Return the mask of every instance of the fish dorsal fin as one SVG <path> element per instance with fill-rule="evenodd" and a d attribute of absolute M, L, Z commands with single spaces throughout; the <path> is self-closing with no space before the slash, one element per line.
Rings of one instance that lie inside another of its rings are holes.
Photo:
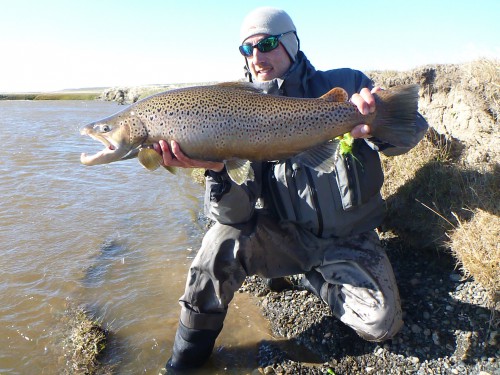
<path fill-rule="evenodd" d="M 254 177 L 255 178 L 253 169 L 251 166 L 250 161 L 246 160 L 238 159 L 232 159 L 234 160 L 229 160 L 225 162 L 226 169 L 229 176 L 236 184 L 240 185 L 247 181 L 254 181 Z"/>
<path fill-rule="evenodd" d="M 348 101 L 348 96 L 347 92 L 343 89 L 339 87 L 335 87 L 319 98 L 321 99 L 330 102 L 344 102 Z"/>
<path fill-rule="evenodd" d="M 160 154 L 153 149 L 149 148 L 141 148 L 138 153 L 138 158 L 140 163 L 148 170 L 153 171 L 162 166 L 162 158 Z M 163 167 L 173 174 L 177 173 L 175 168 L 176 167 L 165 166 Z"/>
<path fill-rule="evenodd" d="M 312 149 L 303 152 L 295 156 L 294 159 L 303 164 L 319 172 L 327 173 L 331 173 L 335 168 L 335 164 L 338 158 L 338 152 L 339 140 L 333 140 Z"/>
<path fill-rule="evenodd" d="M 248 82 L 240 82 L 236 81 L 234 82 L 227 82 L 217 83 L 215 86 L 223 87 L 232 89 L 236 90 L 240 90 L 253 93 L 263 93 L 263 90 L 253 85 L 252 83 Z"/>

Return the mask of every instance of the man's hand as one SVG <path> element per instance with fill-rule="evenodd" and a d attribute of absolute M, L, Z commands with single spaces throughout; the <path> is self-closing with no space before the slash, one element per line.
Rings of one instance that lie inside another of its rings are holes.
<path fill-rule="evenodd" d="M 173 167 L 190 168 L 198 168 L 209 169 L 218 172 L 222 171 L 224 167 L 224 163 L 220 162 L 216 162 L 195 160 L 189 158 L 182 152 L 178 143 L 174 141 L 171 141 L 170 148 L 166 141 L 160 139 L 159 143 L 153 144 L 153 149 L 157 152 L 162 156 L 163 162 L 163 166 Z"/>
<path fill-rule="evenodd" d="M 357 106 L 358 109 L 362 114 L 367 115 L 375 111 L 375 99 L 373 93 L 381 91 L 381 87 L 374 87 L 371 92 L 367 88 L 363 88 L 360 92 L 355 94 L 351 97 L 350 101 Z M 365 124 L 362 124 L 355 127 L 351 130 L 351 134 L 353 138 L 367 138 L 371 136 L 370 133 L 371 130 L 369 126 Z"/>

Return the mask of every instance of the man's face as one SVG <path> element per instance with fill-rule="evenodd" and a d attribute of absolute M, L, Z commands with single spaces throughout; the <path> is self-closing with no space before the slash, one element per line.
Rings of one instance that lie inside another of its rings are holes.
<path fill-rule="evenodd" d="M 282 77 L 289 69 L 292 64 L 292 62 L 288 54 L 282 44 L 280 43 L 278 47 L 271 51 L 263 53 L 256 48 L 253 49 L 253 55 L 247 58 L 249 68 L 252 75 L 257 81 L 268 81 L 273 79 Z M 254 45 L 267 36 L 266 34 L 257 34 L 245 40 L 243 44 L 249 44 Z"/>

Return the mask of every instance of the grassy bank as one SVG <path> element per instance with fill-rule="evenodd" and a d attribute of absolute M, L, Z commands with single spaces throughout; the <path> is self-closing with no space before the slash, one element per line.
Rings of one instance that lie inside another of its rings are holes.
<path fill-rule="evenodd" d="M 101 92 L 86 92 L 88 93 L 83 92 L 79 93 L 80 92 L 63 92 L 59 93 L 45 93 L 37 95 L 33 100 L 94 100 L 99 98 Z"/>
<path fill-rule="evenodd" d="M 38 94 L 39 93 L 1 93 L 0 96 L 0 100 L 34 100 Z"/>
<path fill-rule="evenodd" d="M 39 92 L 17 93 L 0 93 L 0 100 L 93 100 L 97 99 L 101 96 L 103 89 L 97 89 L 95 90 L 66 90 L 54 92 Z"/>
<path fill-rule="evenodd" d="M 388 207 L 388 215 L 383 229 L 393 232 L 413 248 L 436 248 L 453 255 L 464 277 L 472 277 L 490 292 L 491 307 L 495 307 L 500 300 L 500 248 L 497 243 L 500 230 L 500 155 L 498 126 L 500 109 L 499 81 L 500 61 L 480 60 L 468 64 L 426 66 L 406 72 L 372 72 L 371 76 L 379 86 L 386 87 L 407 83 L 420 83 L 419 110 L 428 121 L 431 128 L 425 139 L 407 154 L 391 158 L 382 158 L 386 178 L 383 191 Z"/>

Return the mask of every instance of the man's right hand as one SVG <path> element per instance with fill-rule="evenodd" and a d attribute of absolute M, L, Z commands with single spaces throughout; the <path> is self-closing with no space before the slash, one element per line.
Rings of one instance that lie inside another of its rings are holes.
<path fill-rule="evenodd" d="M 358 109 L 363 115 L 367 115 L 374 112 L 376 110 L 375 103 L 375 98 L 372 94 L 382 90 L 380 87 L 374 87 L 371 91 L 367 88 L 363 88 L 360 92 L 355 94 L 351 97 L 350 102 L 356 105 Z M 369 125 L 362 124 L 356 126 L 351 130 L 351 134 L 353 138 L 369 138 L 371 129 Z"/>
<path fill-rule="evenodd" d="M 179 144 L 175 141 L 171 141 L 170 148 L 166 141 L 160 139 L 159 143 L 153 144 L 154 150 L 159 153 L 162 157 L 163 161 L 162 165 L 168 167 L 195 168 L 208 169 L 217 172 L 221 172 L 224 168 L 224 163 L 220 162 L 216 162 L 195 160 L 191 159 L 184 154 L 180 148 Z"/>

